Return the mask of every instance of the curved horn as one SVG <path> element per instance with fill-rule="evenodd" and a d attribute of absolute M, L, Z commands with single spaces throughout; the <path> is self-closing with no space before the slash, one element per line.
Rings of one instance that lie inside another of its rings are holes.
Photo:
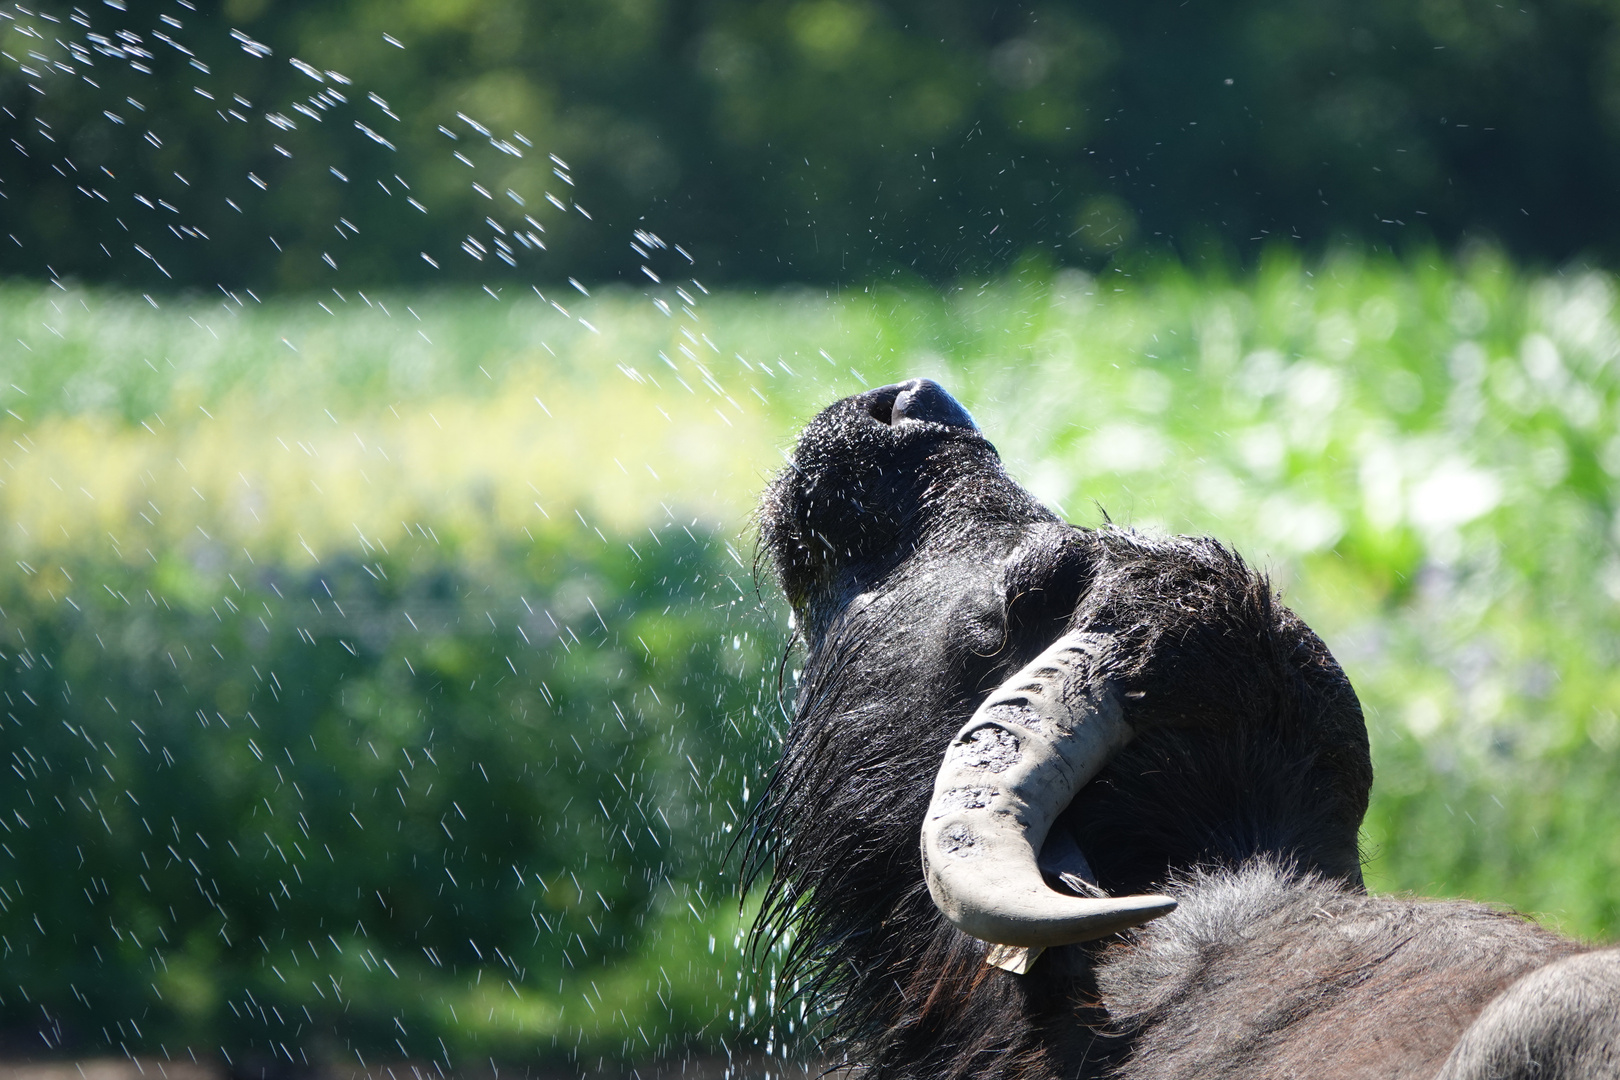
<path fill-rule="evenodd" d="M 986 698 L 947 749 L 921 833 L 926 883 L 937 907 L 956 927 L 981 940 L 1005 946 L 1043 947 L 1098 939 L 1170 912 L 1177 902 L 1159 895 L 1096 899 L 1065 896 L 1046 886 L 1036 860 L 1052 824 L 1076 794 L 1133 735 L 1113 690 L 1096 676 L 1111 639 L 1095 633 L 1071 631 Z"/>

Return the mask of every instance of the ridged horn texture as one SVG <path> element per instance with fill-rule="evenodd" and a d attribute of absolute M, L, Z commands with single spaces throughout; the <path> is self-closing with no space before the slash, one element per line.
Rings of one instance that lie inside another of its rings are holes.
<path fill-rule="evenodd" d="M 1054 821 L 1078 792 L 1132 736 L 1115 691 L 1101 675 L 1111 639 L 1105 635 L 1075 631 L 1064 636 L 989 696 L 948 746 L 922 830 L 922 852 L 927 885 L 936 906 L 957 929 L 992 944 L 1029 947 L 1064 945 L 1101 938 L 1168 913 L 1177 905 L 1170 897 L 1155 895 L 1094 899 L 1061 894 L 1046 885 L 1036 860 Z"/>

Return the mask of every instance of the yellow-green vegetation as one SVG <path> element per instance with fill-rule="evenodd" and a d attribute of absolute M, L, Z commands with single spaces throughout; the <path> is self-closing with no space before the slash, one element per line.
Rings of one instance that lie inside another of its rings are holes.
<path fill-rule="evenodd" d="M 773 454 L 764 407 L 741 365 L 703 341 L 702 323 L 621 297 L 571 304 L 568 315 L 532 294 L 502 303 L 485 294 L 338 300 L 287 302 L 170 303 L 159 309 L 141 297 L 15 288 L 0 295 L 0 322 L 12 347 L 3 399 L 26 438 L 15 444 L 3 497 L 10 516 L 29 525 L 6 543 L 56 546 L 110 531 L 161 550 L 193 541 L 197 525 L 273 558 L 306 561 L 419 518 L 434 525 L 441 540 L 478 546 L 578 509 L 598 524 L 632 532 L 668 517 L 658 501 L 668 491 L 706 520 L 739 520 Z M 684 377 L 656 357 L 660 351 L 684 366 Z"/>
<path fill-rule="evenodd" d="M 1366 705 L 1379 776 L 1365 834 L 1372 887 L 1475 896 L 1518 906 L 1589 937 L 1620 931 L 1620 812 L 1608 796 L 1620 779 L 1615 475 L 1620 474 L 1615 283 L 1599 273 L 1526 276 L 1485 252 L 1465 259 L 1270 261 L 1248 278 L 1031 272 L 951 289 L 558 295 L 418 294 L 237 303 L 13 286 L 1 293 L 0 513 L 8 572 L 0 589 L 9 753 L 24 782 L 4 795 L 21 898 L 0 919 L 22 985 L 84 1025 L 136 1021 L 140 1036 L 261 1053 L 647 1056 L 687 1044 L 790 1037 L 803 1018 L 777 1016 L 737 945 L 744 924 L 723 858 L 773 753 L 783 616 L 765 583 L 756 597 L 747 512 L 799 423 L 833 397 L 911 374 L 939 377 L 970 407 L 1014 475 L 1077 521 L 1216 534 L 1266 570 L 1344 662 Z"/>

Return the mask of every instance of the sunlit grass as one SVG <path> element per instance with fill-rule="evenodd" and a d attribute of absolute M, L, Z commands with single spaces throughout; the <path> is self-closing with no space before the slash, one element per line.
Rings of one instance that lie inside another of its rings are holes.
<path fill-rule="evenodd" d="M 687 360 L 677 323 L 643 301 L 633 308 L 624 297 L 575 305 L 601 328 L 590 332 L 532 296 L 502 305 L 480 293 L 454 302 L 432 297 L 395 302 L 392 317 L 366 307 L 337 319 L 310 302 L 243 307 L 176 302 L 157 310 L 138 297 L 12 291 L 0 298 L 0 321 L 9 337 L 29 347 L 14 352 L 0 400 L 12 410 L 1 505 L 11 523 L 3 542 L 21 556 L 66 545 L 110 543 L 127 557 L 212 540 L 293 565 L 393 538 L 419 521 L 433 528 L 435 539 L 482 552 L 498 538 L 577 512 L 595 528 L 630 533 L 679 509 L 712 520 L 739 520 L 775 457 L 766 407 L 730 369 L 745 370 L 730 356 Z M 702 373 L 724 361 L 729 388 Z M 681 362 L 687 380 L 655 356 L 660 350 Z"/>

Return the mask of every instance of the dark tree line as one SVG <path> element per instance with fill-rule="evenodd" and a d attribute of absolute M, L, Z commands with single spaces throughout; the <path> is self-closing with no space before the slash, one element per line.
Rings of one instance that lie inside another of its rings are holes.
<path fill-rule="evenodd" d="M 1620 8 L 1590 0 L 1317 2 L 976 4 L 961 0 L 635 0 L 585 5 L 556 0 L 463 0 L 411 3 L 138 0 L 81 12 L 67 4 L 5 9 L 0 66 L 0 189 L 7 233 L 0 270 L 34 275 L 55 272 L 148 285 L 314 286 L 439 278 L 604 278 L 640 272 L 629 242 L 638 226 L 685 248 L 713 280 L 858 280 L 902 271 L 942 279 L 997 268 L 1034 251 L 1060 263 L 1094 264 L 1140 251 L 1242 258 L 1280 237 L 1315 249 L 1342 240 L 1398 247 L 1487 236 L 1532 262 L 1612 256 L 1620 243 L 1615 136 L 1620 123 Z"/>

